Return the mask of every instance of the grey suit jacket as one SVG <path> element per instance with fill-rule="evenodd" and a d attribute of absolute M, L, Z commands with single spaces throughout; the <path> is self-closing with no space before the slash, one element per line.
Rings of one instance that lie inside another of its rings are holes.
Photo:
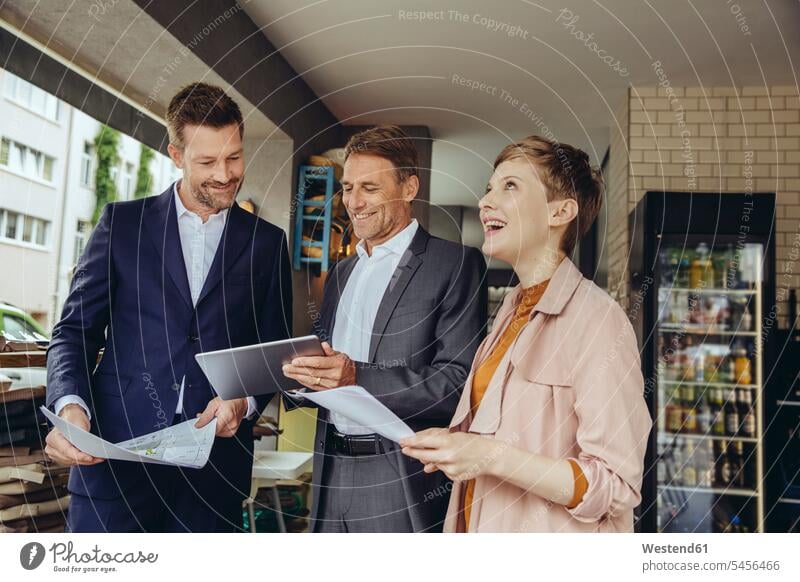
<path fill-rule="evenodd" d="M 368 362 L 357 362 L 357 382 L 417 431 L 432 427 L 447 427 L 452 418 L 476 351 L 484 336 L 487 313 L 484 258 L 477 249 L 433 237 L 420 227 L 398 266 L 383 296 L 373 328 Z M 397 487 L 403 487 L 411 522 L 415 531 L 436 531 L 441 529 L 452 485 L 441 472 L 425 475 L 419 462 L 403 455 L 396 443 L 383 438 L 387 459 L 403 478 L 397 481 Z M 353 256 L 335 264 L 326 281 L 321 314 L 315 325 L 315 333 L 323 340 L 330 341 L 340 297 L 358 258 Z M 328 412 L 320 408 L 318 416 L 314 458 L 312 524 L 311 531 L 315 529 L 324 469 L 328 423 Z M 297 407 L 297 402 L 286 398 L 287 408 Z"/>

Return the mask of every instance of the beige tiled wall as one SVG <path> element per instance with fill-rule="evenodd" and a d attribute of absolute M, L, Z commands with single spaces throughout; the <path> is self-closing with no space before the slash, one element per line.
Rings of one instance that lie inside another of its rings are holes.
<path fill-rule="evenodd" d="M 800 267 L 797 262 L 800 251 L 800 101 L 796 87 L 773 86 L 768 88 L 760 87 L 667 88 L 635 87 L 630 89 L 617 114 L 620 125 L 612 130 L 608 178 L 608 212 L 609 290 L 617 296 L 623 305 L 627 305 L 629 239 L 627 215 L 647 190 L 711 192 L 775 192 L 777 201 L 776 216 L 776 288 L 780 325 L 786 325 L 786 300 L 788 289 L 800 287 Z"/>

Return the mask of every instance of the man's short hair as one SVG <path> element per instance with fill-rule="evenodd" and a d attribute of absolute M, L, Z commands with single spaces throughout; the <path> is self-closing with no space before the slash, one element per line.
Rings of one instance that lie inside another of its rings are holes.
<path fill-rule="evenodd" d="M 398 183 L 402 183 L 411 176 L 419 176 L 419 154 L 412 139 L 399 127 L 395 125 L 380 125 L 354 134 L 348 141 L 345 147 L 345 162 L 350 155 L 357 154 L 373 155 L 388 160 L 395 167 L 395 176 Z"/>
<path fill-rule="evenodd" d="M 186 125 L 202 125 L 219 128 L 234 124 L 238 124 L 240 134 L 243 138 L 244 127 L 242 114 L 238 105 L 222 88 L 207 83 L 195 82 L 184 87 L 172 98 L 167 109 L 166 119 L 170 143 L 181 149 L 185 146 L 183 130 Z"/>

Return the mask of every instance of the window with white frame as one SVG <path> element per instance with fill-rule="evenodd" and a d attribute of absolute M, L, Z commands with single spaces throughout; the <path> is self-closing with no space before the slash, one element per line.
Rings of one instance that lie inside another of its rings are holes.
<path fill-rule="evenodd" d="M 4 209 L 0 209 L 0 242 L 7 241 L 21 242 L 44 248 L 48 246 L 49 242 L 51 223 L 45 220 L 9 210 Z"/>
<path fill-rule="evenodd" d="M 1 138 L 0 143 L 0 167 L 27 177 L 49 182 L 53 181 L 55 159 L 41 152 L 7 138 Z"/>
<path fill-rule="evenodd" d="M 76 265 L 86 246 L 87 245 L 91 230 L 91 226 L 90 222 L 83 220 L 78 220 L 75 233 L 75 241 L 73 255 L 73 260 L 72 264 Z"/>
<path fill-rule="evenodd" d="M 26 108 L 31 110 L 40 115 L 56 122 L 59 120 L 61 109 L 61 103 L 59 99 L 49 93 L 25 80 L 5 71 L 4 74 L 4 93 L 7 98 Z"/>
<path fill-rule="evenodd" d="M 84 142 L 83 150 L 81 154 L 81 164 L 80 177 L 81 185 L 88 188 L 93 188 L 94 156 L 94 148 L 91 142 Z"/>

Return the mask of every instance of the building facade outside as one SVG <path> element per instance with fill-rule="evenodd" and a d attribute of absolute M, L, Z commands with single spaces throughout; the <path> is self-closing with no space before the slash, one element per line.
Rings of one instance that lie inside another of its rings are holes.
<path fill-rule="evenodd" d="M 14 305 L 28 312 L 48 330 L 56 321 L 68 291 L 73 269 L 90 236 L 95 205 L 94 179 L 97 162 L 94 142 L 102 123 L 13 74 L 0 69 L 0 301 Z M 142 144 L 127 135 L 120 134 L 118 147 L 119 163 L 112 168 L 116 191 L 116 200 L 129 200 L 135 196 Z M 167 156 L 154 152 L 148 164 L 150 179 L 147 195 L 158 194 L 181 175 Z"/>

